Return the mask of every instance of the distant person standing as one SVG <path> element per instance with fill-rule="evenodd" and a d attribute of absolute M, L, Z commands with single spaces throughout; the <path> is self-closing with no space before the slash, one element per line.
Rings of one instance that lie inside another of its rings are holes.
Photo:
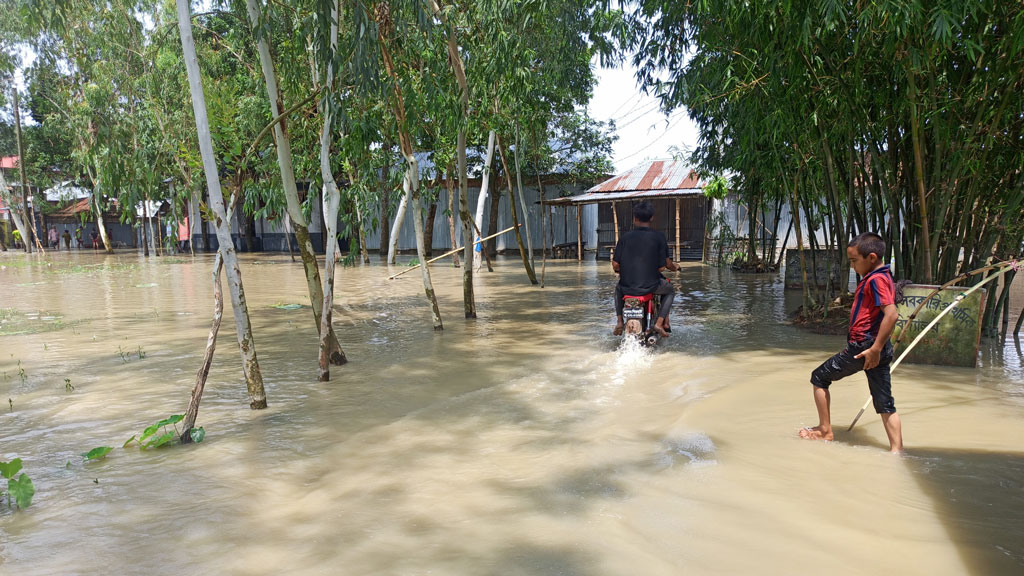
<path fill-rule="evenodd" d="M 90 233 L 91 244 L 95 252 L 99 247 L 99 239 L 98 234 L 95 228 L 93 228 Z"/>
<path fill-rule="evenodd" d="M 66 227 L 63 232 L 62 237 L 65 244 L 67 250 L 70 251 L 71 247 L 71 242 L 72 238 L 69 231 Z"/>
<path fill-rule="evenodd" d="M 48 232 L 48 243 L 51 249 L 55 249 L 59 248 L 59 239 L 57 231 L 55 225 L 51 225 L 51 226 Z"/>
<path fill-rule="evenodd" d="M 178 230 L 179 252 L 184 253 L 191 240 L 191 235 L 189 217 L 186 217 L 179 221 Z"/>
<path fill-rule="evenodd" d="M 79 225 L 75 231 L 75 236 L 77 248 L 81 249 L 83 245 L 83 228 Z"/>

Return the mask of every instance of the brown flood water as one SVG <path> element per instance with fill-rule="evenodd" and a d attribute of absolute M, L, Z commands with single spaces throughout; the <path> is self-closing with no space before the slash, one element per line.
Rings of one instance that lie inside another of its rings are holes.
<path fill-rule="evenodd" d="M 208 431 L 204 444 L 144 451 L 120 445 L 155 420 L 184 411 L 206 337 L 212 305 L 209 256 L 144 260 L 133 255 L 59 254 L 46 262 L 8 252 L 0 260 L 0 460 L 21 457 L 38 493 L 25 512 L 0 507 L 0 574 L 407 574 L 477 575 L 880 574 L 1024 574 L 1024 355 L 1016 344 L 985 345 L 979 369 L 902 365 L 894 374 L 894 396 L 903 419 L 907 456 L 890 456 L 880 420 L 870 412 L 850 434 L 844 430 L 868 394 L 862 374 L 833 386 L 834 443 L 801 441 L 795 430 L 816 423 L 808 375 L 817 364 L 842 347 L 843 338 L 810 335 L 784 323 L 799 294 L 785 294 L 777 277 L 755 278 L 690 264 L 680 275 L 673 337 L 654 351 L 623 349 L 610 334 L 613 275 L 606 263 L 549 262 L 546 289 L 530 288 L 517 259 L 505 259 L 478 283 L 480 320 L 462 320 L 461 271 L 442 265 L 432 269 L 445 321 L 444 333 L 433 333 L 417 273 L 388 283 L 386 267 L 340 268 L 336 327 L 351 362 L 328 383 L 316 382 L 316 337 L 309 309 L 285 310 L 274 305 L 308 302 L 300 266 L 281 256 L 244 258 L 243 275 L 270 407 L 257 413 L 248 409 L 229 305 L 198 422 Z M 105 460 L 84 464 L 79 453 L 104 445 L 117 447 Z"/>

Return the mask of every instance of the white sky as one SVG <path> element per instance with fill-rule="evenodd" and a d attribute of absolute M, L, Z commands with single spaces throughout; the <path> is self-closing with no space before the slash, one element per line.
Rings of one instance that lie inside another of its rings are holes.
<path fill-rule="evenodd" d="M 683 109 L 677 109 L 668 118 L 661 112 L 656 99 L 652 96 L 643 94 L 637 86 L 634 69 L 628 61 L 619 68 L 607 69 L 597 67 L 598 84 L 588 109 L 591 118 L 602 121 L 614 119 L 617 126 L 616 132 L 619 138 L 613 145 L 613 161 L 617 172 L 623 172 L 646 160 L 672 158 L 674 147 L 687 152 L 695 147 L 698 137 L 697 128 Z"/>

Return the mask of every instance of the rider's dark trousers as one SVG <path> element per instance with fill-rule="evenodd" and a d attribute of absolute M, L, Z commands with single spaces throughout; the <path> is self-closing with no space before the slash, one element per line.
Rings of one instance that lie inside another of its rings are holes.
<path fill-rule="evenodd" d="M 653 292 L 661 297 L 661 303 L 659 311 L 659 317 L 667 319 L 674 299 L 675 293 L 673 285 L 666 279 L 661 279 L 660 286 Z M 623 315 L 624 301 L 623 303 L 624 293 L 619 285 L 616 285 L 615 292 L 615 305 L 616 315 L 620 317 Z"/>

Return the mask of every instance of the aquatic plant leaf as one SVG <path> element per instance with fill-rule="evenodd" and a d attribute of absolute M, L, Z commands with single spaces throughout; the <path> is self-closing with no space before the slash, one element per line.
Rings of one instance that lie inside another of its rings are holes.
<path fill-rule="evenodd" d="M 168 432 L 161 435 L 155 438 L 145 445 L 145 448 L 156 448 L 161 446 L 172 440 L 176 435 L 172 432 Z"/>
<path fill-rule="evenodd" d="M 80 454 L 87 460 L 94 460 L 104 458 L 107 454 L 113 450 L 113 447 L 101 446 L 93 449 L 86 453 Z"/>
<path fill-rule="evenodd" d="M 190 437 L 194 443 L 201 443 L 205 437 L 205 431 L 203 427 L 193 428 L 190 432 Z"/>
<path fill-rule="evenodd" d="M 134 441 L 136 441 L 136 436 L 134 435 L 126 441 L 122 446 L 122 448 L 126 448 Z"/>
<path fill-rule="evenodd" d="M 0 474 L 5 478 L 12 479 L 22 467 L 22 461 L 20 458 L 16 458 L 8 462 L 0 462 Z"/>
<path fill-rule="evenodd" d="M 139 442 L 141 443 L 145 442 L 148 438 L 157 432 L 160 427 L 160 423 L 158 422 L 146 428 L 138 439 Z"/>
<path fill-rule="evenodd" d="M 161 421 L 157 424 L 163 426 L 176 424 L 184 419 L 184 414 L 176 414 L 178 415 L 173 415 L 164 420 Z"/>
<path fill-rule="evenodd" d="M 296 310 L 302 308 L 302 304 L 276 304 L 274 308 L 286 310 Z"/>
<path fill-rule="evenodd" d="M 25 474 L 21 474 L 17 480 L 13 479 L 8 479 L 8 491 L 14 498 L 19 507 L 23 509 L 30 505 L 35 492 L 34 486 L 30 478 Z"/>

